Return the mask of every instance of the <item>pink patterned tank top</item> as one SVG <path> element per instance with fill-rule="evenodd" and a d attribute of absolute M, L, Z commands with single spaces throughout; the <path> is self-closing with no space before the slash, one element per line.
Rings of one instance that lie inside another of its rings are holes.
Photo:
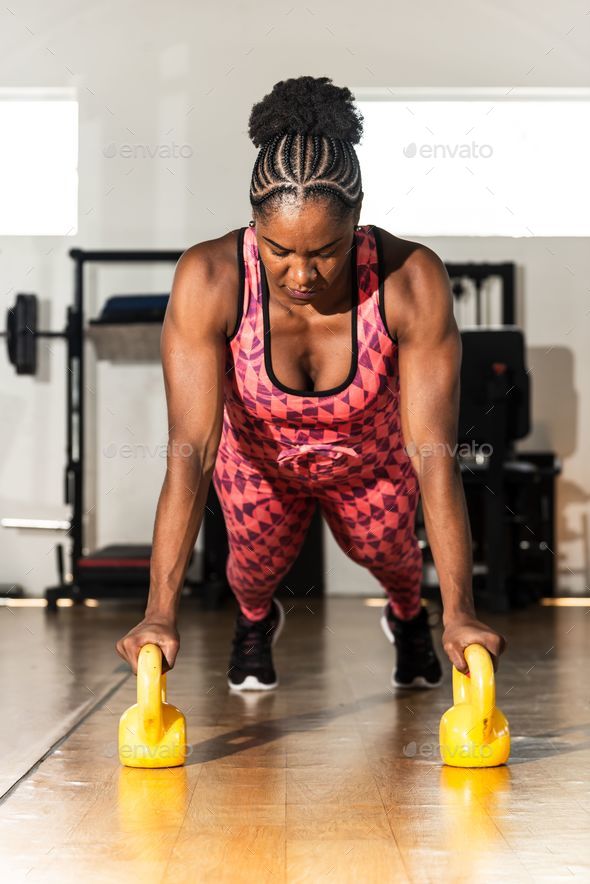
<path fill-rule="evenodd" d="M 383 258 L 379 228 L 366 224 L 355 232 L 351 254 L 352 276 L 351 342 L 352 359 L 348 375 L 338 387 L 317 391 L 297 391 L 286 386 L 275 376 L 271 361 L 268 284 L 265 269 L 259 257 L 255 230 L 249 226 L 239 229 L 238 252 L 240 288 L 237 326 L 227 340 L 223 425 L 216 469 L 224 482 L 250 477 L 255 473 L 299 479 L 312 485 L 355 478 L 415 478 L 412 464 L 403 446 L 399 415 L 398 343 L 389 333 L 384 319 Z"/>

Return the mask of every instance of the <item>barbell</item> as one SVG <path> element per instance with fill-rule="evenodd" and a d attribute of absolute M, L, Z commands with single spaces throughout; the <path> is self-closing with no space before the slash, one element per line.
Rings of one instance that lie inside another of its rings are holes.
<path fill-rule="evenodd" d="M 37 370 L 37 342 L 40 337 L 47 338 L 67 338 L 67 332 L 49 331 L 42 331 L 37 329 L 37 296 L 33 294 L 17 294 L 15 304 L 7 310 L 6 319 L 6 331 L 0 333 L 0 337 L 5 337 L 9 362 L 15 367 L 17 374 L 26 375 L 35 375 Z"/>

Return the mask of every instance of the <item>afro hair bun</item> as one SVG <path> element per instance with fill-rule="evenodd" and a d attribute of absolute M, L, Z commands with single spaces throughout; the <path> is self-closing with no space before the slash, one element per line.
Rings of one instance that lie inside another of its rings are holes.
<path fill-rule="evenodd" d="M 322 135 L 348 141 L 355 145 L 360 141 L 363 130 L 363 116 L 353 105 L 354 96 L 348 88 L 335 86 L 329 77 L 302 76 L 277 82 L 270 93 L 252 107 L 249 122 L 248 135 L 257 149 L 275 135 L 290 132 Z"/>

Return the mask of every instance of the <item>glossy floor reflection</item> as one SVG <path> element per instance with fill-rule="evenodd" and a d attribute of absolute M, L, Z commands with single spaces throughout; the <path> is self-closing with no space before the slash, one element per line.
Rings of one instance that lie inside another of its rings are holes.
<path fill-rule="evenodd" d="M 511 722 L 512 756 L 505 768 L 465 770 L 441 766 L 437 744 L 439 718 L 452 701 L 450 663 L 445 656 L 445 684 L 435 691 L 395 693 L 388 686 L 394 653 L 378 626 L 379 609 L 349 598 L 285 603 L 289 616 L 275 654 L 281 684 L 275 693 L 242 695 L 228 693 L 225 676 L 235 608 L 203 613 L 188 601 L 181 607 L 181 657 L 168 679 L 168 699 L 185 713 L 190 747 L 185 767 L 152 771 L 120 767 L 117 755 L 117 726 L 120 713 L 135 701 L 135 679 L 120 666 L 113 642 L 141 617 L 141 608 L 106 604 L 94 609 L 66 608 L 53 617 L 36 608 L 9 612 L 11 628 L 5 639 L 18 679 L 7 692 L 1 733 L 4 798 L 0 807 L 0 869 L 2 880 L 67 884 L 78 879 L 91 882 L 303 882 L 494 881 L 590 880 L 590 686 L 581 675 L 587 666 L 590 619 L 585 608 L 534 608 L 486 619 L 506 634 L 510 645 L 497 674 L 497 701 Z"/>

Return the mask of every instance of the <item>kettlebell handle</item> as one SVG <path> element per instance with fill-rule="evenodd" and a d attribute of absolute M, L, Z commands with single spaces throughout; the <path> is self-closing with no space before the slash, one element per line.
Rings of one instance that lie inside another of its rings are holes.
<path fill-rule="evenodd" d="M 166 698 L 166 676 L 162 672 L 162 652 L 159 646 L 151 642 L 141 647 L 138 658 L 137 675 L 137 702 L 139 714 L 139 725 L 143 732 L 142 738 L 147 741 L 157 741 L 161 738 L 163 729 L 163 721 L 162 706 Z"/>
<path fill-rule="evenodd" d="M 465 703 L 472 705 L 474 709 L 475 727 L 470 735 L 475 743 L 481 744 L 490 741 L 492 730 L 492 719 L 495 706 L 495 682 L 492 659 L 486 648 L 479 644 L 475 643 L 465 647 L 464 653 L 469 669 L 469 675 L 466 675 L 453 666 L 452 678 L 453 682 L 453 698 L 454 704 Z"/>

